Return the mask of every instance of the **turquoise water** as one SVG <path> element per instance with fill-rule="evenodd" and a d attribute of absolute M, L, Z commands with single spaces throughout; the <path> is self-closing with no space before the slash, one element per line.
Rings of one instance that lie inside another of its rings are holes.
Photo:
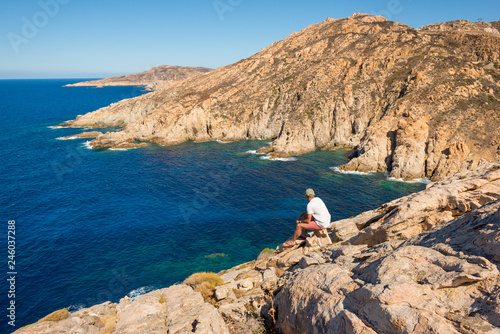
<path fill-rule="evenodd" d="M 86 139 L 60 140 L 55 138 L 80 133 L 81 129 L 54 129 L 49 127 L 120 100 L 146 93 L 137 87 L 65 88 L 61 86 L 81 80 L 0 80 L 1 173 L 2 181 L 0 200 L 2 206 L 3 236 L 6 241 L 9 220 L 16 221 L 16 328 L 33 322 L 56 309 L 68 308 L 72 311 L 109 300 L 116 302 L 127 294 L 132 296 L 179 282 L 192 273 L 199 271 L 219 271 L 256 258 L 263 248 L 276 246 L 292 235 L 296 216 L 305 209 L 307 203 L 303 195 L 305 189 L 311 187 L 326 203 L 334 220 L 346 218 L 376 207 L 395 198 L 423 189 L 424 185 L 388 181 L 382 173 L 365 176 L 340 174 L 329 169 L 347 162 L 347 151 L 317 151 L 286 161 L 270 161 L 250 152 L 268 144 L 268 140 L 260 141 L 188 143 L 167 147 L 152 144 L 143 148 L 125 151 L 89 150 L 85 145 Z M 4 315 L 0 330 L 6 332 L 13 330 Z M 1 293 L 2 307 L 10 302 L 5 293 Z M 225 257 L 209 257 L 215 253 L 223 253 Z M 4 256 L 7 263 L 7 246 L 4 242 Z M 9 287 L 5 279 L 3 289 L 7 292 Z"/>

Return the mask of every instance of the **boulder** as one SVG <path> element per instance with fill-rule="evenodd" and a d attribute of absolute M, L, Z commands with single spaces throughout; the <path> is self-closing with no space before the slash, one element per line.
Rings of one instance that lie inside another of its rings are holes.
<path fill-rule="evenodd" d="M 308 236 L 306 239 L 306 247 L 314 247 L 318 248 L 325 247 L 331 244 L 332 242 L 327 229 L 323 229 L 325 230 L 313 230 L 312 235 L 313 236 Z"/>
<path fill-rule="evenodd" d="M 276 274 L 276 269 L 273 267 L 265 269 L 262 273 L 262 280 L 261 289 L 264 290 L 274 290 L 277 286 L 278 278 Z"/>

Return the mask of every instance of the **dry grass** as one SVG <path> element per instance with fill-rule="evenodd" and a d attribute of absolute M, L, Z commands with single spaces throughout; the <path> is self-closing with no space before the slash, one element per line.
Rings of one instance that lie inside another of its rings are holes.
<path fill-rule="evenodd" d="M 215 287 L 223 285 L 224 283 L 223 279 L 215 273 L 209 272 L 199 272 L 192 275 L 185 279 L 183 283 L 192 287 L 196 291 L 201 293 L 206 302 L 214 302 L 214 291 Z"/>
<path fill-rule="evenodd" d="M 69 317 L 70 313 L 67 309 L 61 309 L 51 313 L 45 317 L 34 323 L 19 328 L 19 330 L 28 328 L 29 327 L 36 324 L 47 321 L 54 321 L 52 322 L 64 320 Z"/>
<path fill-rule="evenodd" d="M 163 294 L 159 299 L 159 303 L 163 304 L 164 302 L 165 304 L 165 297 Z"/>
<path fill-rule="evenodd" d="M 67 309 L 60 309 L 62 310 L 58 310 L 48 315 L 39 321 L 39 322 L 48 321 L 60 321 L 65 319 L 69 317 L 70 313 Z"/>
<path fill-rule="evenodd" d="M 238 270 L 247 268 L 255 264 L 256 260 L 252 260 L 252 261 L 242 264 L 236 268 Z"/>
<path fill-rule="evenodd" d="M 116 315 L 106 315 L 100 318 L 100 320 L 104 325 L 104 326 L 100 333 L 103 334 L 110 334 L 114 332 L 116 328 L 116 325 L 119 314 L 114 314 Z"/>
<path fill-rule="evenodd" d="M 262 250 L 261 253 L 262 254 L 271 254 L 275 252 L 275 249 L 267 248 L 266 248 Z"/>

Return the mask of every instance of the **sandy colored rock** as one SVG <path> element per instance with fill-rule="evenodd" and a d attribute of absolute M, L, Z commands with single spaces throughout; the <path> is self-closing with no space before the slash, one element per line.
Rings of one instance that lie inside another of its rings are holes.
<path fill-rule="evenodd" d="M 329 235 L 327 230 L 326 229 L 324 230 L 312 230 L 314 231 L 309 234 L 313 234 L 306 238 L 306 247 L 316 247 L 318 248 L 325 247 L 331 244 L 332 242 Z"/>
<path fill-rule="evenodd" d="M 455 21 L 440 23 L 432 24 L 421 27 L 419 30 L 426 31 L 449 31 L 464 32 L 483 33 L 500 34 L 493 24 L 488 22 L 471 22 L 467 20 L 455 20 Z"/>
<path fill-rule="evenodd" d="M 462 215 L 480 207 L 485 204 L 500 198 L 500 164 L 488 164 L 473 172 L 459 174 L 445 180 L 429 184 L 425 190 L 387 203 L 377 209 L 363 213 L 359 216 L 332 223 L 333 239 L 337 241 L 343 241 L 353 244 L 367 244 L 371 246 L 389 240 L 404 240 L 443 224 L 458 216 Z"/>
<path fill-rule="evenodd" d="M 288 268 L 298 263 L 304 255 L 304 249 L 302 248 L 298 248 L 291 251 L 287 252 L 285 252 L 280 258 L 277 263 L 278 267 L 283 268 Z"/>
<path fill-rule="evenodd" d="M 205 302 L 199 293 L 195 293 L 190 287 L 183 285 L 176 285 L 169 288 L 164 292 L 165 300 L 165 308 L 166 318 L 164 321 L 166 327 L 171 334 L 186 332 L 203 333 L 229 333 L 223 319 L 215 307 Z"/>
<path fill-rule="evenodd" d="M 146 143 L 138 143 L 124 142 L 109 148 L 112 150 L 122 150 L 133 149 L 143 147 L 149 145 Z"/>
<path fill-rule="evenodd" d="M 17 334 L 42 334 L 77 333 L 81 334 L 116 333 L 124 334 L 129 333 L 142 333 L 146 334 L 163 333 L 229 333 L 221 316 L 215 307 L 209 304 L 205 303 L 200 293 L 194 292 L 192 288 L 185 285 L 175 285 L 168 288 L 156 290 L 141 296 L 132 302 L 127 298 L 123 298 L 118 305 L 108 302 L 78 311 L 61 318 L 56 321 L 47 321 L 43 319 L 38 323 L 26 327 L 15 332 Z"/>
<path fill-rule="evenodd" d="M 95 138 L 103 134 L 101 133 L 103 132 L 95 131 L 88 131 L 90 132 L 85 132 L 74 135 L 72 135 L 64 137 L 56 138 L 59 139 L 64 140 L 80 138 Z"/>
<path fill-rule="evenodd" d="M 500 240 L 500 216 L 500 199 L 458 218 L 441 227 L 411 239 L 395 248 L 374 246 L 359 253 L 344 248 L 354 246 L 344 245 L 335 246 L 331 263 L 309 266 L 293 275 L 284 285 L 276 298 L 278 303 L 280 326 L 284 333 L 397 333 L 405 332 L 418 333 L 499 333 L 500 317 L 500 299 L 495 291 L 500 290 L 500 276 L 496 250 Z M 349 254 L 356 255 L 349 261 L 343 261 Z"/>
<path fill-rule="evenodd" d="M 262 280 L 261 288 L 264 290 L 274 290 L 277 286 L 278 278 L 276 275 L 276 269 L 273 267 L 269 268 L 266 268 L 266 269 L 262 271 Z"/>

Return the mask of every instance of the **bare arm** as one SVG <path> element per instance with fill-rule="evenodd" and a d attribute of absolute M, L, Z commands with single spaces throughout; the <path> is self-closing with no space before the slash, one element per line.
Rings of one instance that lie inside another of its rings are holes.
<path fill-rule="evenodd" d="M 312 214 L 307 214 L 307 212 L 305 212 L 300 215 L 299 216 L 297 220 L 297 224 L 302 223 L 309 224 L 312 218 Z"/>

